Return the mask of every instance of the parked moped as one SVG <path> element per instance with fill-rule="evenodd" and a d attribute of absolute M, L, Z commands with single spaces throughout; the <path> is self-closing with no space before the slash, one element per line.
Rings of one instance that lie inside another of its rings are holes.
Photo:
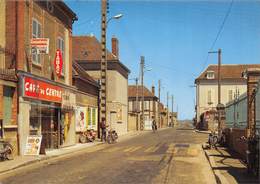
<path fill-rule="evenodd" d="M 118 138 L 118 135 L 116 131 L 114 130 L 109 130 L 108 133 L 107 138 L 107 142 L 110 144 L 115 143 Z"/>
<path fill-rule="evenodd" d="M 81 143 L 94 142 L 95 138 L 96 138 L 96 134 L 94 130 L 93 129 L 89 129 L 91 130 L 88 130 L 84 132 L 81 133 L 79 137 L 80 144 Z"/>
<path fill-rule="evenodd" d="M 13 149 L 12 145 L 8 142 L 3 140 L 0 140 L 0 159 L 3 160 L 12 160 L 13 158 Z"/>
<path fill-rule="evenodd" d="M 208 139 L 209 147 L 210 149 L 214 147 L 215 148 L 216 148 L 218 141 L 218 136 L 216 132 L 211 132 L 209 135 Z"/>

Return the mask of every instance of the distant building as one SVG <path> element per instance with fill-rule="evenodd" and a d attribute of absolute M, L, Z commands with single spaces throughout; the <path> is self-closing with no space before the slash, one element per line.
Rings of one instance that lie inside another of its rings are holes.
<path fill-rule="evenodd" d="M 209 65 L 199 76 L 195 81 L 196 87 L 196 121 L 199 122 L 203 121 L 205 112 L 211 112 L 215 110 L 218 103 L 218 65 Z M 260 68 L 260 64 L 235 64 L 233 65 L 225 64 L 221 66 L 221 103 L 225 105 L 228 102 L 234 99 L 234 96 L 247 92 L 247 84 L 246 80 L 242 74 L 246 69 L 251 68 Z"/>
<path fill-rule="evenodd" d="M 122 63 L 121 63 L 119 58 L 118 41 L 116 38 L 112 38 L 112 53 L 107 50 L 107 98 L 107 120 L 108 124 L 120 134 L 124 134 L 127 133 L 128 115 L 128 94 L 127 90 L 128 82 L 128 75 L 131 71 Z M 101 44 L 96 37 L 92 36 L 73 36 L 73 43 L 72 45 L 73 49 L 72 53 L 73 57 L 73 60 L 77 62 L 89 75 L 97 81 L 101 80 L 101 55 L 102 51 Z"/>
<path fill-rule="evenodd" d="M 129 130 L 136 130 L 138 124 L 138 128 L 140 131 L 140 120 L 142 112 L 142 86 L 130 85 L 128 87 L 128 105 L 129 109 L 128 113 L 129 115 Z M 144 95 L 144 121 L 150 121 L 154 118 L 158 123 L 158 97 L 155 96 L 155 90 L 154 85 L 151 90 L 152 91 L 148 90 L 144 85 L 143 89 Z M 136 103 L 136 99 L 138 99 L 137 101 Z"/>

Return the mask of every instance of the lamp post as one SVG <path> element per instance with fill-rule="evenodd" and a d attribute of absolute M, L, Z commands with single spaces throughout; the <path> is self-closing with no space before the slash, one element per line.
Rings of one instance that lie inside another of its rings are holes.
<path fill-rule="evenodd" d="M 120 14 L 116 15 L 112 17 L 107 20 L 107 13 L 108 7 L 107 0 L 102 0 L 101 7 L 101 15 L 102 13 L 101 20 L 101 44 L 102 48 L 101 65 L 101 79 L 100 84 L 101 82 L 100 99 L 100 121 L 99 121 L 100 123 L 102 119 L 105 119 L 106 124 L 107 122 L 107 104 L 106 100 L 107 94 L 107 61 L 106 42 L 106 31 L 108 23 L 113 19 L 118 19 L 122 17 L 124 15 Z"/>

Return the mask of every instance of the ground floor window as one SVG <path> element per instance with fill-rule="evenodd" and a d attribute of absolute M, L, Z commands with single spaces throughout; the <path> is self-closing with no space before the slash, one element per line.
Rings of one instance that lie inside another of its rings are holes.
<path fill-rule="evenodd" d="M 92 129 L 97 130 L 97 125 L 98 113 L 98 109 L 93 107 L 88 107 L 88 111 L 87 115 L 89 116 L 87 116 L 88 122 L 87 120 L 88 124 L 87 124 L 88 126 L 87 127 L 88 129 Z"/>
<path fill-rule="evenodd" d="M 42 135 L 42 144 L 43 142 L 45 148 L 47 149 L 51 149 L 58 148 L 59 145 L 61 145 L 61 137 L 60 139 L 61 134 L 60 127 L 59 128 L 60 120 L 60 115 L 61 109 L 58 107 L 56 107 L 51 104 L 47 105 L 48 104 L 35 103 L 37 104 L 31 104 L 30 114 L 30 118 L 29 135 Z"/>
<path fill-rule="evenodd" d="M 3 111 L 3 124 L 6 125 L 10 125 L 12 124 L 11 119 L 12 121 L 12 112 L 13 106 L 12 108 L 13 101 L 13 97 L 15 92 L 15 88 L 7 86 L 4 86 L 3 89 L 3 108 L 4 106 Z"/>

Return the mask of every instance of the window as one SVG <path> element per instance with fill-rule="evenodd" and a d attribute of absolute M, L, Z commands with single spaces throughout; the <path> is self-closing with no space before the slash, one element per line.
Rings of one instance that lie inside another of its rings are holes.
<path fill-rule="evenodd" d="M 210 90 L 208 90 L 208 97 L 207 101 L 208 99 L 208 103 L 210 106 L 213 102 L 212 101 L 212 91 Z"/>
<path fill-rule="evenodd" d="M 65 51 L 65 46 L 64 39 L 63 39 L 60 37 L 58 37 L 57 44 L 57 48 L 61 51 L 63 64 L 62 65 L 62 72 L 61 72 L 64 76 L 65 70 L 65 53 L 64 55 Z"/>
<path fill-rule="evenodd" d="M 3 113 L 3 125 L 11 125 L 12 123 L 11 124 L 12 118 L 12 112 L 13 106 L 12 108 L 13 103 L 13 99 L 15 90 L 13 87 L 5 86 L 3 88 L 3 102 L 0 103 L 3 103 L 3 108 L 4 106 Z"/>
<path fill-rule="evenodd" d="M 206 76 L 208 80 L 209 79 L 214 79 L 214 71 L 208 71 Z"/>
<path fill-rule="evenodd" d="M 41 36 L 41 24 L 35 19 L 33 19 L 32 22 L 32 38 L 40 38 Z M 32 52 L 32 62 L 35 64 L 40 65 L 41 63 L 40 58 L 40 54 L 35 53 L 37 52 Z"/>
<path fill-rule="evenodd" d="M 234 91 L 230 90 L 228 92 L 228 101 L 232 101 L 233 99 L 233 92 Z"/>
<path fill-rule="evenodd" d="M 149 110 L 149 101 L 144 101 L 144 110 Z"/>
<path fill-rule="evenodd" d="M 97 117 L 98 113 L 98 109 L 96 108 L 94 108 L 88 107 L 87 114 L 87 121 L 88 127 L 86 128 L 91 129 L 97 130 L 97 125 L 98 115 Z"/>

